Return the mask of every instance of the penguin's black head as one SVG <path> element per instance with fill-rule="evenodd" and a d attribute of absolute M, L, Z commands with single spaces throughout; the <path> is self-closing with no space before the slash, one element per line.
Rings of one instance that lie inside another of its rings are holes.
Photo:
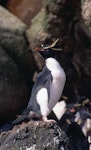
<path fill-rule="evenodd" d="M 56 41 L 49 46 L 48 47 L 44 47 L 43 45 L 39 48 L 34 49 L 37 51 L 46 59 L 50 57 L 51 57 L 55 58 L 57 54 L 58 54 L 63 50 L 59 48 L 55 48 L 55 46 L 58 41 L 58 38 Z"/>
<path fill-rule="evenodd" d="M 54 53 L 52 49 L 51 48 L 45 49 L 41 48 L 43 49 L 37 48 L 36 47 L 36 51 L 38 51 L 44 58 L 45 59 L 46 59 L 50 57 L 54 57 Z"/>

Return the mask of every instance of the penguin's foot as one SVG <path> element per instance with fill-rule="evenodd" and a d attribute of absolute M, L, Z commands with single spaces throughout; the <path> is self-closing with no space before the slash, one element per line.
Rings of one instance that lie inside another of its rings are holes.
<path fill-rule="evenodd" d="M 37 120 L 41 119 L 41 115 L 40 115 L 33 111 L 30 111 L 29 114 L 29 118 L 32 119 Z"/>
<path fill-rule="evenodd" d="M 42 119 L 44 122 L 51 122 L 55 123 L 56 121 L 52 119 L 48 120 L 49 119 L 45 116 L 43 116 Z"/>

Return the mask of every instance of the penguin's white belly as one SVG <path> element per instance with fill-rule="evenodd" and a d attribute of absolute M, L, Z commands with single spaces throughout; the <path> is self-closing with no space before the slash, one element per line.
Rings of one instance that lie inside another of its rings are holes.
<path fill-rule="evenodd" d="M 61 101 L 56 103 L 56 104 L 53 109 L 53 111 L 56 116 L 59 121 L 65 112 L 66 110 L 66 104 L 64 100 Z"/>
<path fill-rule="evenodd" d="M 60 98 L 65 84 L 66 76 L 64 71 L 58 62 L 53 58 L 48 58 L 46 61 L 46 65 L 49 70 L 51 71 L 52 77 L 52 82 L 50 82 L 50 89 L 49 94 L 50 92 L 50 97 L 48 96 L 48 92 L 46 88 L 41 88 L 38 92 L 36 98 L 38 103 L 40 107 L 42 117 L 43 116 L 48 116 L 51 111 L 56 104 Z"/>
<path fill-rule="evenodd" d="M 40 90 L 37 94 L 37 101 L 40 106 L 40 108 L 42 116 L 48 116 L 51 111 L 56 104 L 60 98 L 64 87 L 66 78 L 65 74 L 63 70 L 59 71 L 57 69 L 54 73 L 53 71 L 52 77 L 53 75 L 53 79 L 51 83 L 50 84 L 50 98 L 48 98 L 48 92 L 46 88 L 44 88 L 40 89 Z"/>
<path fill-rule="evenodd" d="M 56 104 L 60 98 L 65 84 L 65 74 L 63 70 L 57 71 L 59 70 L 55 70 L 55 72 L 53 72 L 52 76 L 53 74 L 53 80 L 50 86 L 50 93 L 49 106 L 48 104 L 50 111 L 51 111 Z"/>
<path fill-rule="evenodd" d="M 57 60 L 53 58 L 48 58 L 46 61 L 46 65 L 49 70 L 50 70 L 52 75 L 52 79 L 53 79 L 51 84 L 50 85 L 50 97 L 48 106 L 50 111 L 51 111 L 56 104 L 60 98 L 65 84 L 66 78 L 65 72 L 64 72 L 63 68 L 62 68 Z"/>

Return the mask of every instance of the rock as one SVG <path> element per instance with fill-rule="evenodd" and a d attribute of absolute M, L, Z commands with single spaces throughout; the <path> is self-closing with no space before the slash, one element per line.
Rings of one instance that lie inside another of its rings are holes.
<path fill-rule="evenodd" d="M 80 1 L 82 2 L 81 9 L 82 9 L 82 13 L 81 13 L 82 15 L 82 19 L 84 23 L 82 24 L 84 27 L 84 29 L 87 33 L 90 38 L 91 38 L 91 1 L 90 0 L 86 0 L 82 1 L 84 0 Z"/>
<path fill-rule="evenodd" d="M 40 71 L 42 69 L 44 62 L 44 60 L 42 56 L 36 52 L 34 51 L 34 47 L 35 48 L 41 45 L 43 41 L 44 42 L 46 39 L 47 38 L 51 37 L 50 36 L 47 32 L 44 31 L 45 21 L 45 12 L 46 14 L 44 7 L 35 17 L 32 21 L 32 25 L 30 27 L 26 32 L 27 40 L 28 38 L 29 43 L 31 43 L 31 44 L 30 46 L 33 51 L 34 56 L 36 63 L 36 64 Z"/>
<path fill-rule="evenodd" d="M 5 50 L 7 54 L 11 57 L 22 71 L 22 72 L 30 84 L 31 86 L 32 77 L 35 69 L 35 65 L 32 53 L 29 47 L 28 40 L 27 42 L 25 31 L 26 33 L 27 26 L 16 17 L 8 11 L 2 7 L 0 5 L 0 46 L 2 46 Z"/>
<path fill-rule="evenodd" d="M 46 11 L 44 7 L 43 7 L 39 13 L 32 19 L 32 22 L 30 27 L 27 31 L 27 35 L 29 43 L 30 43 L 30 40 L 32 44 L 31 47 L 33 49 L 37 46 L 38 46 L 42 43 L 40 42 L 44 42 L 46 38 L 50 37 L 50 36 L 45 30 L 46 23 L 45 25 L 46 21 L 45 17 L 46 15 Z"/>
<path fill-rule="evenodd" d="M 0 5 L 0 117 L 1 115 L 0 123 L 4 121 L 6 121 L 15 117 L 15 115 L 18 115 L 26 106 L 29 100 L 30 95 L 28 94 L 30 93 L 32 86 L 32 79 L 35 68 L 35 65 L 32 53 L 30 49 L 29 50 L 29 45 L 26 38 L 25 33 L 27 26 L 18 19 L 18 18 L 13 15 L 8 11 L 2 7 Z"/>
<path fill-rule="evenodd" d="M 71 148 L 69 144 L 69 140 L 66 135 L 56 124 L 57 123 L 51 123 L 35 122 L 31 121 L 26 124 L 24 123 L 20 125 L 16 126 L 10 131 L 6 132 L 2 132 L 0 135 L 0 150 L 21 150 L 19 149 L 28 150 L 47 150 L 71 150 Z"/>
<path fill-rule="evenodd" d="M 11 12 L 22 20 L 25 24 L 30 25 L 31 21 L 32 18 L 37 14 L 41 7 L 42 0 L 39 0 L 37 4 L 37 0 L 29 1 L 31 0 L 21 0 L 23 1 L 17 0 L 8 0 L 6 3 L 4 2 L 4 6 Z M 2 4 L 3 2 L 4 0 L 2 0 Z"/>
<path fill-rule="evenodd" d="M 46 43 L 47 42 L 51 42 L 51 40 L 53 40 L 57 38 L 64 38 L 62 37 L 67 36 L 68 33 L 67 33 L 70 28 L 72 21 L 76 14 L 76 10 L 78 6 L 78 3 L 74 1 L 70 0 L 69 2 L 66 0 L 60 0 L 54 1 L 56 0 L 50 1 L 51 0 L 46 1 L 44 0 L 43 3 L 43 5 L 41 11 L 32 19 L 32 23 L 30 27 L 27 31 L 27 35 L 29 42 L 32 41 L 31 43 L 31 47 L 34 48 L 34 47 L 42 42 Z"/>
<path fill-rule="evenodd" d="M 20 112 L 26 105 L 28 101 L 29 97 L 29 90 L 25 79 L 22 73 L 19 69 L 18 67 L 12 59 L 5 53 L 4 48 L 3 50 L 0 46 L 0 124 L 10 119 L 14 118 L 14 116 Z"/>
<path fill-rule="evenodd" d="M 73 47 L 73 39 L 70 32 L 71 26 L 75 16 L 78 18 L 80 17 L 79 12 L 78 10 L 77 17 L 76 14 L 78 7 L 78 3 L 74 1 L 70 0 L 70 1 L 65 0 L 49 1 L 51 0 L 46 1 L 44 0 L 43 3 L 42 9 L 41 10 L 32 20 L 31 25 L 29 29 L 27 29 L 26 35 L 30 44 L 30 46 L 32 50 L 36 47 L 41 45 L 42 42 L 45 46 L 45 44 L 49 44 L 56 40 L 58 37 L 59 39 L 59 44 L 60 48 L 64 49 L 64 53 L 68 53 Z M 41 69 L 44 63 L 42 57 L 41 57 L 37 54 L 34 51 L 34 58 L 35 56 L 36 63 L 39 69 Z M 60 58 L 63 62 L 64 60 L 64 58 Z M 64 55 L 62 56 L 64 57 Z M 68 65 L 68 62 L 67 63 Z"/>

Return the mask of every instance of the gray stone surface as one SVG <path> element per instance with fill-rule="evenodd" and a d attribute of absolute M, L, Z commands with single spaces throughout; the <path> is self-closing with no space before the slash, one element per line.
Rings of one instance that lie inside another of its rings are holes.
<path fill-rule="evenodd" d="M 69 145 L 69 140 L 65 133 L 55 124 L 57 123 L 51 123 L 35 122 L 31 122 L 30 120 L 30 122 L 26 124 L 24 123 L 20 125 L 14 127 L 12 130 L 5 133 L 6 132 L 2 132 L 0 135 L 0 150 L 71 150 L 71 147 Z"/>
<path fill-rule="evenodd" d="M 24 78 L 18 67 L 15 63 L 5 52 L 1 47 L 0 50 L 0 123 L 5 120 L 13 118 L 14 116 L 15 115 L 23 109 L 26 104 L 28 100 L 29 93 L 28 91 L 28 87 Z"/>
<path fill-rule="evenodd" d="M 34 60 L 32 54 L 31 50 L 29 49 L 29 45 L 25 36 L 25 32 L 27 28 L 27 26 L 21 21 L 16 17 L 4 8 L 0 6 L 0 123 L 5 120 L 10 119 L 16 115 L 22 110 L 23 110 L 27 103 L 28 103 L 29 97 L 29 87 L 31 90 L 32 84 L 32 79 L 35 68 Z"/>
<path fill-rule="evenodd" d="M 2 7 L 0 5 L 0 46 L 2 46 L 5 50 L 7 54 L 12 57 L 17 64 L 23 72 L 24 75 L 28 78 L 28 82 L 31 82 L 31 79 L 33 75 L 34 69 L 35 67 L 33 58 L 32 53 L 29 47 L 28 40 L 27 42 L 25 31 L 26 33 L 27 26 L 21 21 L 16 17 L 8 11 Z"/>

